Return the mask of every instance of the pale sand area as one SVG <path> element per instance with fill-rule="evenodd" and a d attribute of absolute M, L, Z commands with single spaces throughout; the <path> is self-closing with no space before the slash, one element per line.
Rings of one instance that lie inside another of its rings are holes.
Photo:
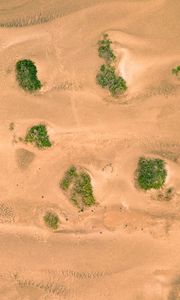
<path fill-rule="evenodd" d="M 1 192 L 0 207 L 0 300 L 85 300 L 180 300 L 180 127 L 179 80 L 171 74 L 171 69 L 180 63 L 180 21 L 179 17 L 180 5 L 179 0 L 113 1 L 99 0 L 12 0 L 6 1 L 0 0 L 0 63 L 1 67 L 0 78 L 1 103 L 0 114 L 0 133 L 1 137 L 0 150 L 0 188 Z M 145 192 L 136 189 L 134 181 L 134 174 L 138 159 L 142 155 L 162 158 L 166 160 L 168 171 L 166 187 L 174 187 L 174 197 L 169 201 L 157 201 L 157 191 Z M 129 88 L 126 94 L 116 99 L 109 96 L 108 92 L 97 86 L 95 79 L 99 66 L 104 62 L 97 55 L 97 42 L 106 31 L 113 42 L 113 48 L 117 56 L 117 66 L 125 79 Z M 80 213 L 68 200 L 59 187 L 59 181 L 70 164 L 85 167 L 89 172 L 92 178 L 97 205 Z M 22 58 L 29 58 L 35 62 L 39 71 L 38 75 L 43 84 L 43 89 L 39 94 L 31 95 L 21 90 L 16 82 L 14 69 L 16 61 Z M 53 148 L 42 151 L 19 140 L 26 132 L 27 128 L 41 122 L 47 124 L 50 137 L 53 142 Z M 58 232 L 54 233 L 46 228 L 42 219 L 44 214 L 49 208 L 58 212 L 61 223 Z M 14 130 L 9 131 L 10 122 L 14 123 Z"/>

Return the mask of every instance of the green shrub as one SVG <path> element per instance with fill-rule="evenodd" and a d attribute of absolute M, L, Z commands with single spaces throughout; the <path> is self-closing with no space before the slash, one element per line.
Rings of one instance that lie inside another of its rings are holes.
<path fill-rule="evenodd" d="M 79 171 L 73 166 L 66 171 L 66 172 L 63 178 L 60 183 L 60 187 L 65 191 L 66 191 L 70 199 L 78 208 L 82 209 L 85 207 L 91 206 L 95 204 L 95 200 L 92 187 L 91 180 L 90 176 L 85 172 L 83 171 Z"/>
<path fill-rule="evenodd" d="M 111 64 L 116 58 L 116 57 L 111 48 L 112 43 L 107 34 L 104 34 L 103 39 L 98 42 L 99 47 L 98 50 L 99 56 L 103 58 L 104 59 L 106 63 L 101 66 L 99 71 L 96 77 L 96 80 L 99 85 L 104 88 L 108 88 L 112 96 L 115 96 L 126 91 L 127 89 L 126 81 L 121 77 L 116 74 L 115 67 Z"/>
<path fill-rule="evenodd" d="M 59 224 L 59 217 L 55 214 L 51 212 L 47 212 L 44 217 L 44 221 L 48 227 L 53 229 L 57 229 Z"/>
<path fill-rule="evenodd" d="M 39 124 L 40 125 L 36 125 L 29 129 L 25 138 L 25 141 L 31 143 L 35 144 L 38 148 L 44 148 L 51 147 L 52 144 L 51 143 L 49 139 L 49 138 L 46 127 L 45 125 Z"/>
<path fill-rule="evenodd" d="M 122 93 L 126 91 L 127 87 L 125 80 L 121 77 L 117 76 L 115 72 L 115 68 L 112 66 L 103 64 L 100 68 L 99 74 L 98 72 L 96 79 L 98 84 L 102 86 L 104 88 L 108 88 L 111 94 L 114 96 L 120 93 Z"/>
<path fill-rule="evenodd" d="M 40 81 L 38 80 L 37 75 L 37 69 L 34 63 L 30 60 L 24 59 L 25 60 L 21 60 L 16 63 L 16 77 L 18 81 L 20 86 L 25 90 L 31 91 L 35 91 L 40 89 L 42 85 Z"/>
<path fill-rule="evenodd" d="M 93 191 L 91 183 L 91 179 L 89 175 L 87 173 L 83 172 L 81 172 L 77 178 L 75 182 L 73 194 L 73 198 L 75 197 L 75 193 L 76 194 L 80 201 L 86 206 L 90 206 L 94 204 L 95 204 L 95 200 L 93 195 Z"/>
<path fill-rule="evenodd" d="M 165 167 L 165 163 L 163 160 L 159 159 L 143 158 L 143 157 L 139 159 L 137 174 L 137 180 L 140 187 L 145 190 L 152 189 L 158 189 L 162 187 L 165 181 L 167 174 L 166 168 Z"/>
<path fill-rule="evenodd" d="M 180 71 L 180 65 L 172 69 L 172 73 L 176 75 L 177 77 Z"/>
<path fill-rule="evenodd" d="M 109 63 L 115 60 L 116 57 L 111 48 L 111 46 L 112 42 L 108 39 L 108 35 L 106 34 L 104 34 L 103 37 L 103 39 L 98 41 L 99 48 L 98 49 L 99 56 L 104 59 L 105 59 L 105 61 Z"/>
<path fill-rule="evenodd" d="M 77 175 L 76 168 L 73 166 L 71 166 L 66 172 L 63 178 L 60 183 L 60 186 L 63 190 L 67 190 L 72 182 L 74 177 L 78 176 Z"/>

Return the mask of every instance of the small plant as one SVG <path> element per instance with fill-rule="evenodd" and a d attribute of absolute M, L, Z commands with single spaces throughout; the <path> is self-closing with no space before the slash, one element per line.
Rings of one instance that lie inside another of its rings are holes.
<path fill-rule="evenodd" d="M 39 90 L 42 86 L 41 82 L 38 80 L 37 75 L 37 69 L 34 63 L 30 60 L 24 59 L 25 60 L 21 60 L 16 63 L 16 77 L 18 81 L 20 86 L 25 90 L 27 90 L 31 92 L 34 91 Z"/>
<path fill-rule="evenodd" d="M 59 224 L 59 217 L 55 214 L 51 212 L 47 212 L 44 217 L 44 219 L 43 217 L 44 221 L 48 227 L 53 229 L 57 229 Z"/>
<path fill-rule="evenodd" d="M 44 148 L 51 147 L 52 145 L 49 139 L 49 138 L 46 127 L 45 125 L 39 124 L 40 125 L 36 125 L 29 129 L 25 138 L 25 142 L 31 143 L 35 144 L 38 148 Z"/>
<path fill-rule="evenodd" d="M 174 190 L 173 187 L 168 187 L 170 188 L 167 188 L 165 192 L 166 192 L 166 196 L 168 197 L 173 194 Z"/>
<path fill-rule="evenodd" d="M 180 65 L 172 69 L 172 74 L 175 74 L 177 77 L 179 75 L 180 69 Z"/>
<path fill-rule="evenodd" d="M 74 178 L 75 177 L 77 176 L 77 172 L 75 167 L 73 166 L 71 166 L 66 172 L 61 182 L 60 181 L 60 186 L 63 190 L 67 190 L 72 182 Z"/>
<path fill-rule="evenodd" d="M 158 189 L 162 187 L 165 182 L 166 176 L 167 176 L 167 172 L 165 167 L 165 163 L 163 160 L 159 159 L 143 158 L 143 157 L 139 159 L 137 174 L 137 180 L 140 187 L 145 190 L 152 189 Z"/>
<path fill-rule="evenodd" d="M 101 66 L 100 69 L 99 73 L 97 75 L 96 80 L 97 78 L 97 83 L 103 87 L 104 88 L 108 88 L 113 97 L 114 96 L 125 91 L 126 91 L 127 87 L 125 80 L 117 75 L 116 75 L 114 66 L 109 65 L 105 65 L 105 64 Z"/>
<path fill-rule="evenodd" d="M 14 130 L 15 126 L 14 122 L 11 122 L 9 125 L 9 130 L 12 131 Z"/>
<path fill-rule="evenodd" d="M 104 59 L 105 59 L 106 62 L 109 63 L 115 60 L 116 58 L 115 54 L 114 54 L 112 49 L 111 48 L 112 40 L 111 42 L 109 38 L 108 40 L 108 36 L 109 35 L 105 34 L 103 35 L 103 39 L 98 41 L 99 48 L 98 49 L 99 56 Z"/>
<path fill-rule="evenodd" d="M 66 172 L 63 178 L 60 183 L 60 187 L 65 191 L 67 192 L 70 199 L 75 205 L 76 206 L 81 209 L 84 209 L 84 207 L 93 206 L 91 205 L 95 204 L 95 200 L 92 187 L 91 180 L 90 176 L 84 171 L 80 170 L 79 171 L 73 166 L 71 166 Z"/>

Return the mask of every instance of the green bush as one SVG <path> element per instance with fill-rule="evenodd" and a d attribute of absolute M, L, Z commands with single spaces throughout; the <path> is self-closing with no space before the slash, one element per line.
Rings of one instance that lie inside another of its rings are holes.
<path fill-rule="evenodd" d="M 121 77 L 117 76 L 115 72 L 115 68 L 113 66 L 104 64 L 100 67 L 100 71 L 98 73 L 96 77 L 97 83 L 103 87 L 104 88 L 108 88 L 111 94 L 114 96 L 121 93 L 125 92 L 127 90 L 127 86 L 125 80 Z"/>
<path fill-rule="evenodd" d="M 78 176 L 77 175 L 76 168 L 73 166 L 71 166 L 66 172 L 63 178 L 60 183 L 60 186 L 63 190 L 67 190 L 72 182 L 74 177 Z"/>
<path fill-rule="evenodd" d="M 115 53 L 114 55 L 112 48 L 111 50 L 111 46 L 112 42 L 108 39 L 108 35 L 106 34 L 104 34 L 103 39 L 98 41 L 99 48 L 98 49 L 99 56 L 104 59 L 105 59 L 106 62 L 109 63 L 115 60 L 116 58 Z"/>
<path fill-rule="evenodd" d="M 51 147 L 52 144 L 51 143 L 49 139 L 49 138 L 46 127 L 45 125 L 39 124 L 40 125 L 36 125 L 29 129 L 25 138 L 25 141 L 31 143 L 35 144 L 38 148 L 44 148 Z"/>
<path fill-rule="evenodd" d="M 177 77 L 180 71 L 180 65 L 172 69 L 172 73 L 176 75 Z"/>
<path fill-rule="evenodd" d="M 104 88 L 108 88 L 112 96 L 115 96 L 126 91 L 127 89 L 126 81 L 121 77 L 116 74 L 115 68 L 116 67 L 112 66 L 112 62 L 116 59 L 116 57 L 111 48 L 112 43 L 107 34 L 104 34 L 103 39 L 98 42 L 99 47 L 98 50 L 99 56 L 103 58 L 104 59 L 106 63 L 101 66 L 99 71 L 96 77 L 96 80 L 99 85 Z"/>
<path fill-rule="evenodd" d="M 78 199 L 82 201 L 85 206 L 90 206 L 94 204 L 95 204 L 95 200 L 93 195 L 93 191 L 91 183 L 91 179 L 89 175 L 87 173 L 83 172 L 81 172 L 77 178 L 75 182 L 73 193 L 73 199 L 77 198 Z"/>
<path fill-rule="evenodd" d="M 82 209 L 85 207 L 91 206 L 95 204 L 95 200 L 92 187 L 91 180 L 90 176 L 85 172 L 83 171 L 79 171 L 73 166 L 71 166 L 66 172 L 63 178 L 60 182 L 60 187 L 65 191 L 66 191 L 70 199 L 78 208 Z"/>
<path fill-rule="evenodd" d="M 51 212 L 47 212 L 44 217 L 44 221 L 48 227 L 53 229 L 57 229 L 59 224 L 59 217 L 55 214 Z"/>
<path fill-rule="evenodd" d="M 24 90 L 33 91 L 39 90 L 42 86 L 41 82 L 38 80 L 37 75 L 37 69 L 34 63 L 30 60 L 24 59 L 25 60 L 21 60 L 16 63 L 16 77 L 19 83 L 19 84 Z"/>
<path fill-rule="evenodd" d="M 167 174 L 167 172 L 165 167 L 165 163 L 164 161 L 160 159 L 156 159 L 146 158 L 141 157 L 139 160 L 138 165 L 137 176 L 137 180 L 140 187 L 141 188 L 145 190 L 152 189 L 158 189 L 162 187 L 165 181 Z"/>

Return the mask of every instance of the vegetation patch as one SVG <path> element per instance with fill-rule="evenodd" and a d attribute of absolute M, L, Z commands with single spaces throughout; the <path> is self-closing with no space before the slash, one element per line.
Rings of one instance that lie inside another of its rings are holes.
<path fill-rule="evenodd" d="M 166 188 L 166 189 L 159 192 L 157 196 L 157 200 L 162 201 L 169 201 L 174 197 L 175 191 L 174 193 L 174 188 L 172 187 L 168 187 L 170 188 Z"/>
<path fill-rule="evenodd" d="M 91 183 L 91 179 L 89 175 L 83 171 L 81 172 L 80 172 L 76 179 L 73 191 L 72 199 L 75 203 L 82 202 L 86 206 L 90 206 L 96 203 L 93 195 L 93 191 Z"/>
<path fill-rule="evenodd" d="M 177 76 L 179 75 L 180 71 L 180 65 L 178 66 L 176 66 L 176 67 L 172 69 L 172 73 Z"/>
<path fill-rule="evenodd" d="M 104 34 L 103 37 L 103 39 L 98 41 L 99 48 L 98 49 L 99 56 L 104 59 L 107 63 L 110 63 L 116 59 L 116 57 L 111 47 L 112 41 L 108 38 L 108 34 Z"/>
<path fill-rule="evenodd" d="M 58 215 L 55 215 L 57 214 L 51 212 L 47 212 L 44 216 L 43 218 L 45 223 L 49 228 L 53 229 L 57 229 L 59 224 L 59 219 Z"/>
<path fill-rule="evenodd" d="M 87 207 L 91 206 L 95 204 L 95 199 L 93 194 L 93 190 L 91 182 L 91 179 L 88 173 L 83 170 L 77 170 L 77 168 L 73 166 L 71 166 L 66 172 L 63 178 L 60 182 L 60 186 L 63 190 L 67 192 L 67 194 L 70 199 L 78 208 L 83 209 Z"/>
<path fill-rule="evenodd" d="M 38 124 L 40 125 L 36 125 L 29 129 L 25 138 L 25 142 L 26 142 L 34 144 L 39 148 L 44 148 L 51 147 L 52 145 L 49 139 L 49 137 L 47 131 L 46 126 L 42 124 Z"/>
<path fill-rule="evenodd" d="M 97 78 L 97 83 L 103 87 L 101 88 L 108 88 L 112 96 L 122 93 L 125 91 L 126 91 L 127 87 L 125 80 L 121 77 L 117 76 L 115 71 L 115 67 L 114 67 L 110 65 L 105 65 L 105 64 L 101 66 L 100 69 L 99 73 L 97 75 L 96 80 Z"/>
<path fill-rule="evenodd" d="M 69 187 L 75 177 L 77 177 L 77 172 L 75 167 L 73 166 L 71 166 L 66 172 L 61 182 L 60 183 L 60 187 L 64 190 L 68 190 Z"/>
<path fill-rule="evenodd" d="M 105 64 L 101 66 L 96 78 L 97 83 L 103 88 L 108 88 L 112 96 L 116 96 L 121 93 L 125 92 L 127 89 L 126 81 L 120 76 L 116 74 L 116 70 L 114 66 L 114 65 L 111 64 L 115 61 L 116 57 L 111 48 L 112 43 L 107 34 L 104 34 L 103 39 L 98 42 L 99 47 L 98 50 L 99 56 L 105 60 Z"/>
<path fill-rule="evenodd" d="M 21 60 L 16 63 L 16 77 L 18 81 L 20 86 L 25 90 L 32 92 L 33 91 L 39 90 L 42 86 L 42 85 L 38 78 L 37 77 L 37 69 L 34 63 L 30 60 L 24 59 L 25 60 Z"/>
<path fill-rule="evenodd" d="M 167 173 L 165 166 L 165 162 L 163 160 L 159 159 L 154 159 L 141 157 L 139 160 L 137 174 L 137 180 L 139 187 L 145 190 L 154 189 L 160 189 L 163 185 L 164 184 L 166 179 Z"/>

